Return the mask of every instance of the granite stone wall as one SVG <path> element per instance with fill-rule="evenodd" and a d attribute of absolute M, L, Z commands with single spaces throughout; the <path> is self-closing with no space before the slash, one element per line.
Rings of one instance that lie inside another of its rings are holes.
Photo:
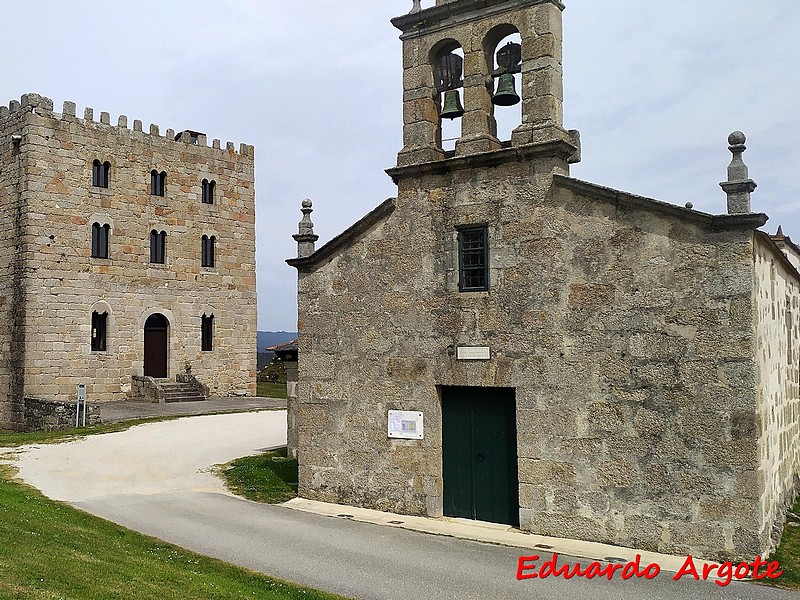
<path fill-rule="evenodd" d="M 24 338 L 20 337 L 21 329 L 18 324 L 24 313 L 24 286 L 21 278 L 24 272 L 23 251 L 18 233 L 26 215 L 25 202 L 27 191 L 22 183 L 26 167 L 26 158 L 19 145 L 13 137 L 21 129 L 21 115 L 11 115 L 8 108 L 0 106 L 0 320 L 4 325 L 0 330 L 0 427 L 22 428 L 23 416 L 22 391 L 23 387 L 22 364 L 24 360 Z M 19 102 L 11 102 L 11 107 L 17 109 Z"/>
<path fill-rule="evenodd" d="M 169 320 L 168 377 L 184 372 L 187 364 L 214 395 L 255 394 L 256 317 L 253 147 L 243 143 L 237 151 L 230 141 L 224 148 L 217 139 L 209 146 L 204 135 L 162 133 L 155 124 L 144 132 L 140 120 L 128 125 L 127 117 L 121 115 L 112 126 L 108 113 L 101 113 L 97 121 L 90 107 L 78 118 L 74 103 L 64 102 L 63 113 L 54 113 L 52 100 L 30 93 L 0 115 L 0 131 L 12 130 L 22 136 L 20 151 L 25 157 L 26 214 L 20 242 L 12 255 L 24 261 L 24 331 L 24 395 L 72 402 L 77 384 L 86 383 L 88 396 L 98 402 L 124 399 L 131 390 L 131 375 L 143 375 L 143 327 L 150 314 L 161 313 Z M 106 351 L 91 351 L 91 312 L 108 313 L 108 345 Z M 110 225 L 109 258 L 91 258 L 92 224 Z M 166 264 L 150 264 L 150 230 L 166 231 Z M 213 351 L 201 351 L 201 315 L 214 315 Z M 201 267 L 201 236 L 216 236 L 215 267 Z M 92 161 L 110 162 L 109 187 L 92 186 Z M 153 169 L 167 174 L 164 196 L 150 194 L 150 174 Z M 201 202 L 201 180 L 216 180 L 214 204 Z M 13 169 L 7 167 L 2 176 L 6 182 Z M 4 144 L 4 161 L 10 164 Z"/>
<path fill-rule="evenodd" d="M 759 439 L 756 476 L 760 485 L 759 538 L 771 548 L 779 542 L 786 514 L 800 491 L 800 283 L 794 260 L 781 260 L 782 256 L 775 251 L 775 246 L 767 236 L 759 236 L 755 251 L 756 339 L 756 357 L 758 373 L 757 410 L 753 421 L 737 422 L 737 428 L 752 430 Z M 790 251 L 787 258 L 796 258 Z"/>
<path fill-rule="evenodd" d="M 24 398 L 24 423 L 25 429 L 33 431 L 47 431 L 71 429 L 76 428 L 76 403 L 69 403 L 31 398 Z M 100 410 L 97 405 L 86 404 L 86 427 L 101 424 Z M 84 414 L 82 405 L 78 418 L 78 424 L 82 427 Z"/>
<path fill-rule="evenodd" d="M 715 216 L 569 178 L 569 164 L 580 161 L 580 137 L 562 128 L 561 3 L 554 0 L 437 1 L 435 6 L 394 19 L 403 39 L 403 145 L 396 167 L 387 171 L 398 185 L 398 195 L 313 253 L 313 228 L 305 219 L 298 237 L 298 258 L 288 261 L 298 269 L 299 345 L 297 420 L 300 494 L 310 498 L 409 514 L 438 516 L 443 513 L 441 392 L 444 386 L 513 388 L 515 394 L 520 528 L 534 533 L 617 544 L 681 555 L 750 559 L 773 548 L 773 531 L 793 493 L 797 471 L 797 361 L 794 355 L 795 321 L 788 330 L 781 303 L 794 320 L 797 282 L 775 244 L 754 264 L 767 215 L 745 211 Z M 490 82 L 498 42 L 516 32 L 522 41 L 521 90 L 522 121 L 507 141 L 498 140 Z M 458 47 L 464 52 L 462 132 L 453 152 L 444 152 L 433 64 Z M 467 226 L 488 227 L 488 291 L 459 292 L 458 230 Z M 387 414 L 391 409 L 424 412 L 424 440 L 396 440 L 387 436 Z M 741 160 L 744 137 L 739 131 L 728 138 L 734 156 L 727 186 L 732 195 L 754 187 Z M 489 347 L 490 360 L 458 360 L 459 346 Z M 765 263 L 781 263 L 766 276 Z"/>
<path fill-rule="evenodd" d="M 760 552 L 759 483 L 754 475 L 759 448 L 753 425 L 757 409 L 754 350 L 752 229 L 715 231 L 686 209 L 682 219 L 633 204 L 626 208 L 602 195 L 602 188 L 571 186 L 565 177 L 553 184 L 553 167 L 546 162 L 508 162 L 495 167 L 401 180 L 395 212 L 316 269 L 301 270 L 299 280 L 301 326 L 299 404 L 300 494 L 306 497 L 411 514 L 442 515 L 441 414 L 438 385 L 511 387 L 516 389 L 521 528 L 542 534 L 614 543 L 673 553 L 746 555 Z M 459 293 L 457 283 L 457 227 L 488 223 L 491 285 L 488 292 Z M 425 413 L 425 440 L 397 441 L 386 438 L 387 411 L 395 409 Z M 449 349 L 460 346 L 490 346 L 493 358 L 485 362 L 458 362 Z"/>

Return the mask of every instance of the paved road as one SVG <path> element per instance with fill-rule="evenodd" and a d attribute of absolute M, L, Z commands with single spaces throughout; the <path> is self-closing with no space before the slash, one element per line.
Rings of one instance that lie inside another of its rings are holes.
<path fill-rule="evenodd" d="M 518 582 L 515 577 L 520 550 L 327 517 L 249 502 L 229 495 L 208 467 L 285 442 L 285 412 L 267 412 L 199 417 L 135 427 L 125 432 L 91 437 L 70 444 L 29 448 L 18 460 L 21 477 L 48 495 L 130 528 L 216 558 L 293 581 L 364 600 L 447 599 L 545 599 L 582 600 L 631 598 L 647 600 L 760 599 L 797 598 L 797 594 L 740 583 L 721 588 L 711 583 L 674 582 L 666 572 L 652 581 L 560 580 L 553 579 Z"/>

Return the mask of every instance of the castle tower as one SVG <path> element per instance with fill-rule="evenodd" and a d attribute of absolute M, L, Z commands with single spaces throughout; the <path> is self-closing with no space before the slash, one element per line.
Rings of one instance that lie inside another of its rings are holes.
<path fill-rule="evenodd" d="M 577 132 L 566 132 L 563 127 L 562 15 L 564 6 L 559 0 L 437 0 L 436 6 L 421 11 L 417 1 L 409 14 L 393 19 L 392 23 L 403 32 L 403 148 L 398 157 L 399 168 L 450 158 L 442 146 L 442 104 L 446 94 L 463 91 L 463 112 L 460 135 L 453 156 L 458 157 L 508 148 L 520 148 L 534 145 L 561 159 L 560 171 L 566 173 L 566 163 L 579 161 L 579 145 Z M 498 100 L 495 89 L 511 78 L 520 80 L 521 121 L 507 142 L 497 138 L 496 104 L 508 104 L 509 100 Z M 513 38 L 520 42 L 504 43 Z M 498 155 L 496 160 L 504 160 L 504 155 Z"/>
<path fill-rule="evenodd" d="M 0 110 L 0 317 L 6 325 L 0 330 L 0 428 L 29 429 L 54 428 L 76 423 L 65 415 L 75 406 L 78 386 L 85 390 L 90 404 L 129 398 L 163 399 L 173 392 L 225 396 L 254 394 L 256 325 L 254 147 L 221 143 L 195 131 L 161 130 L 157 124 L 144 131 L 141 121 L 120 115 L 113 125 L 109 113 L 86 108 L 79 118 L 74 102 L 65 102 L 59 114 L 49 98 L 28 93 Z"/>

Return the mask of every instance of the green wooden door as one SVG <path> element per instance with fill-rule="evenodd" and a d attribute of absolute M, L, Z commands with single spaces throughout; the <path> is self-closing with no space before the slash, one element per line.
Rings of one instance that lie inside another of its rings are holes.
<path fill-rule="evenodd" d="M 518 490 L 516 445 L 515 396 L 512 388 L 442 387 L 444 515 L 514 525 L 518 525 Z"/>

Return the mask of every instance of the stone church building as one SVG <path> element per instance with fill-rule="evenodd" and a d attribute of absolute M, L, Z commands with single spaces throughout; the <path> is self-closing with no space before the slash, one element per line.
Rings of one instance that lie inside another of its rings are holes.
<path fill-rule="evenodd" d="M 800 478 L 800 250 L 787 238 L 762 232 L 768 216 L 750 208 L 750 193 L 756 188 L 742 159 L 745 137 L 737 131 L 729 139 L 732 160 L 719 202 L 727 196 L 727 210 L 709 214 L 570 178 L 570 164 L 580 160 L 579 135 L 562 127 L 562 9 L 560 0 L 437 0 L 435 5 L 392 20 L 403 40 L 403 147 L 389 172 L 399 192 L 331 241 L 317 249 L 307 201 L 298 235 L 298 257 L 287 262 L 298 270 L 299 384 L 290 408 L 299 458 L 302 497 L 416 515 L 463 517 L 508 524 L 539 534 L 605 542 L 676 554 L 752 558 L 773 549 Z M 519 89 L 523 121 L 506 142 L 497 138 L 495 110 L 514 101 Z M 452 151 L 442 149 L 442 116 L 461 120 L 461 134 Z"/>
<path fill-rule="evenodd" d="M 255 391 L 256 324 L 254 162 L 253 146 L 242 144 L 237 152 L 230 141 L 226 148 L 194 131 L 160 133 L 156 124 L 145 132 L 137 119 L 130 129 L 124 115 L 112 126 L 108 112 L 95 121 L 91 107 L 79 119 L 74 102 L 65 102 L 61 113 L 54 113 L 52 100 L 33 93 L 0 109 L 0 318 L 7 326 L 0 328 L 0 427 L 26 428 L 61 425 L 58 415 L 75 403 L 78 385 L 85 385 L 89 403 L 131 398 L 164 399 L 166 386 L 178 378 L 200 395 L 253 395 Z"/>

